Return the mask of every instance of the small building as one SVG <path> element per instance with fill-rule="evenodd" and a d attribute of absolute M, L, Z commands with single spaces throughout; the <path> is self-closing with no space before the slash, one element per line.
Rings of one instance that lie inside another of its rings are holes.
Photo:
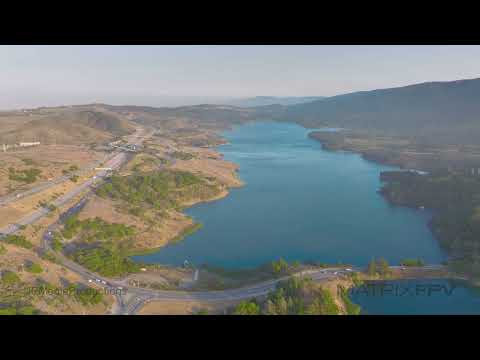
<path fill-rule="evenodd" d="M 41 144 L 40 142 L 20 142 L 19 145 L 21 147 L 26 147 L 37 146 Z"/>

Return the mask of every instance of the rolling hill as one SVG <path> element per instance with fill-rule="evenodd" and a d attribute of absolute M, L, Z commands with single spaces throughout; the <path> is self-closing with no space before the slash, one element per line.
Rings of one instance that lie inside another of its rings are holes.
<path fill-rule="evenodd" d="M 97 143 L 103 143 L 115 137 L 125 135 L 135 130 L 126 118 L 107 109 L 94 105 L 53 108 L 43 108 L 20 111 L 13 113 L 0 113 L 0 143 L 13 143 L 35 141 L 39 141 L 43 143 L 74 144 Z"/>
<path fill-rule="evenodd" d="M 228 104 L 231 105 L 241 107 L 255 107 L 271 105 L 291 105 L 305 103 L 323 99 L 324 97 L 319 96 L 305 97 L 284 97 L 262 96 L 257 96 L 257 97 L 238 99 L 229 102 Z"/>
<path fill-rule="evenodd" d="M 472 79 L 446 82 L 430 82 L 395 88 L 359 92 L 331 97 L 317 101 L 284 107 L 276 115 L 277 119 L 297 122 L 307 127 L 331 126 L 396 135 L 420 137 L 439 143 L 480 143 L 480 79 Z"/>

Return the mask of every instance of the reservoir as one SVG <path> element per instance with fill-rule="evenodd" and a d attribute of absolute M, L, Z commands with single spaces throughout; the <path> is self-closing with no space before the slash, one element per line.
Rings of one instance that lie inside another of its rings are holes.
<path fill-rule="evenodd" d="M 246 186 L 232 190 L 228 196 L 215 202 L 200 204 L 186 210 L 187 214 L 203 224 L 202 228 L 182 241 L 165 247 L 155 253 L 134 258 L 141 261 L 173 265 L 181 265 L 186 260 L 195 265 L 206 264 L 228 268 L 240 268 L 255 267 L 282 257 L 288 261 L 314 261 L 333 264 L 341 262 L 364 266 L 374 257 L 384 257 L 392 264 L 398 264 L 401 259 L 409 257 L 422 258 L 427 263 L 439 263 L 445 258 L 436 241 L 432 236 L 427 226 L 430 214 L 426 211 L 390 206 L 377 192 L 380 184 L 379 175 L 381 171 L 395 169 L 364 160 L 360 155 L 346 152 L 331 152 L 323 150 L 320 143 L 308 137 L 309 130 L 292 123 L 256 122 L 240 126 L 223 134 L 229 144 L 218 147 L 226 159 L 240 165 L 239 176 Z"/>
<path fill-rule="evenodd" d="M 241 126 L 223 134 L 230 143 L 219 147 L 226 159 L 240 165 L 239 176 L 246 183 L 242 188 L 232 189 L 228 196 L 215 202 L 200 204 L 188 209 L 186 213 L 203 224 L 203 228 L 179 242 L 165 247 L 155 253 L 136 257 L 136 260 L 180 266 L 186 260 L 195 265 L 207 264 L 229 268 L 245 268 L 258 266 L 281 257 L 289 261 L 315 261 L 332 264 L 340 262 L 364 266 L 374 257 L 385 257 L 392 266 L 405 258 L 421 258 L 431 264 L 439 264 L 445 257 L 426 225 L 431 215 L 426 211 L 391 206 L 376 192 L 381 185 L 379 175 L 381 171 L 397 169 L 364 160 L 359 154 L 324 151 L 320 143 L 307 137 L 309 130 L 290 123 L 258 122 Z M 360 305 L 364 314 L 480 314 L 480 291 L 463 283 L 446 280 L 421 280 L 389 281 L 382 289 L 382 284 L 375 285 L 377 291 L 373 293 L 352 289 L 351 299 Z"/>

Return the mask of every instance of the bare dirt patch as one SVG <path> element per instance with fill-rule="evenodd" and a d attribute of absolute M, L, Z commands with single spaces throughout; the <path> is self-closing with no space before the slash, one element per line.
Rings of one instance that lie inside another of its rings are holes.
<path fill-rule="evenodd" d="M 27 190 L 42 182 L 58 178 L 63 175 L 63 171 L 74 165 L 81 169 L 96 162 L 104 159 L 105 154 L 91 150 L 85 146 L 61 145 L 43 145 L 35 147 L 27 148 L 20 150 L 0 152 L 0 197 L 16 190 Z M 9 168 L 13 168 L 18 171 L 35 168 L 42 172 L 34 183 L 29 184 L 9 179 Z"/>
<path fill-rule="evenodd" d="M 214 302 L 184 301 L 154 301 L 146 304 L 138 313 L 140 315 L 190 315 L 198 313 L 200 311 L 206 311 L 210 314 L 224 314 L 228 308 L 236 305 L 240 301 L 224 301 Z"/>

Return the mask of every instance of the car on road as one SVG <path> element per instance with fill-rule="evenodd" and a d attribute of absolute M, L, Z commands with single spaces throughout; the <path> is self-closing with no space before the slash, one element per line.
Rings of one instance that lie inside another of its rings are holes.
<path fill-rule="evenodd" d="M 353 271 L 351 268 L 346 268 L 345 270 L 350 272 Z"/>
<path fill-rule="evenodd" d="M 91 279 L 89 279 L 88 282 L 91 283 L 94 281 Z"/>

